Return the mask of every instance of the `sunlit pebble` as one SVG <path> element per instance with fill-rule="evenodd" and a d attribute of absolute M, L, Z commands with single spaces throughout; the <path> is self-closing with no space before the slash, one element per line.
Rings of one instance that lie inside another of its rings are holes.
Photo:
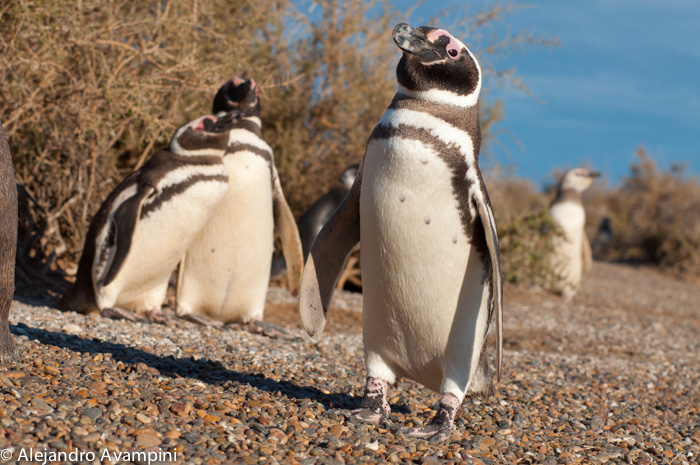
<path fill-rule="evenodd" d="M 268 462 L 287 463 L 303 455 L 315 462 L 375 463 L 386 462 L 438 463 L 430 460 L 472 463 L 521 463 L 577 462 L 572 443 L 583 450 L 596 450 L 599 462 L 657 463 L 671 453 L 692 463 L 699 452 L 692 427 L 698 398 L 678 393 L 681 386 L 696 386 L 700 381 L 693 348 L 700 325 L 699 319 L 676 318 L 700 297 L 698 287 L 618 265 L 598 263 L 571 304 L 543 292 L 506 289 L 504 376 L 491 399 L 479 402 L 466 400 L 460 409 L 450 443 L 441 445 L 395 436 L 392 429 L 350 424 L 345 417 L 357 406 L 364 382 L 361 328 L 349 333 L 333 330 L 333 322 L 352 314 L 359 327 L 362 295 L 336 291 L 326 331 L 318 342 L 306 337 L 297 325 L 299 340 L 283 341 L 250 334 L 240 329 L 203 329 L 186 323 L 175 328 L 113 321 L 14 302 L 10 320 L 23 361 L 0 369 L 0 387 L 5 393 L 0 410 L 0 427 L 12 432 L 0 437 L 0 448 L 18 446 L 62 451 L 73 447 L 98 452 L 108 444 L 117 450 L 135 450 L 146 446 L 177 451 L 181 463 L 223 463 L 258 460 L 266 456 Z M 391 423 L 420 426 L 430 421 L 438 395 L 409 380 L 402 380 L 388 392 L 394 409 Z M 298 299 L 279 289 L 270 292 L 270 299 L 287 304 L 295 322 Z M 623 291 L 635 282 L 635 295 L 645 299 L 643 309 Z M 668 422 L 658 422 L 658 411 L 669 412 Z M 659 308 L 653 317 L 644 308 Z M 353 310 L 343 314 L 340 304 Z M 647 330 L 652 317 L 655 331 Z M 624 321 L 624 327 L 609 321 Z M 494 351 L 487 352 L 493 364 Z"/>

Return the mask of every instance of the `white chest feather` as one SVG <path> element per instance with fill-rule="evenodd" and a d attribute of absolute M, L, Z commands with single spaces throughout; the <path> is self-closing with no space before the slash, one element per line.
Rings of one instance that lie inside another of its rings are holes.
<path fill-rule="evenodd" d="M 193 313 L 206 315 L 224 321 L 246 321 L 262 317 L 266 290 L 268 284 L 273 244 L 274 221 L 273 217 L 270 164 L 260 156 L 249 152 L 243 151 L 224 157 L 224 162 L 229 172 L 229 188 L 224 199 L 217 208 L 205 229 L 201 232 L 187 252 L 181 273 L 178 294 L 178 312 L 183 313 Z"/>
<path fill-rule="evenodd" d="M 388 139 L 373 140 L 369 143 L 365 159 L 360 204 L 362 268 L 364 303 L 363 326 L 366 351 L 380 353 L 385 363 L 391 364 L 393 372 L 410 377 L 434 389 L 440 384 L 446 364 L 445 359 L 449 352 L 471 354 L 476 333 L 485 332 L 485 319 L 479 322 L 480 328 L 465 327 L 466 338 L 450 337 L 459 307 L 474 308 L 478 312 L 482 305 L 485 283 L 485 271 L 479 258 L 469 243 L 460 218 L 460 212 L 451 181 L 453 174 L 441 157 L 423 142 L 393 137 Z"/>
<path fill-rule="evenodd" d="M 562 279 L 563 285 L 573 288 L 578 287 L 581 279 L 583 263 L 582 246 L 585 222 L 585 210 L 579 203 L 569 202 L 561 202 L 553 205 L 550 209 L 550 214 L 555 221 L 562 229 L 564 234 L 563 238 L 555 240 L 554 247 L 554 265 L 555 269 Z"/>
<path fill-rule="evenodd" d="M 191 242 L 211 216 L 216 206 L 226 194 L 227 183 L 215 180 L 197 182 L 164 200 L 155 195 L 142 201 L 142 212 L 146 212 L 139 220 L 134 230 L 128 255 L 115 278 L 109 285 L 95 289 L 99 308 L 119 306 L 138 311 L 156 310 L 162 304 L 170 275 Z M 182 185 L 196 175 L 226 175 L 226 169 L 221 165 L 213 167 L 200 167 L 174 171 L 158 183 L 157 194 L 171 186 Z M 105 262 L 98 260 L 104 253 L 114 255 L 118 247 L 123 246 L 125 238 L 116 236 L 115 246 L 108 247 L 108 224 L 97 235 L 96 259 L 93 268 L 93 280 L 96 284 L 104 271 Z M 123 197 L 128 198 L 136 193 L 135 188 L 125 190 Z M 115 208 L 123 203 L 121 197 L 114 204 Z"/>

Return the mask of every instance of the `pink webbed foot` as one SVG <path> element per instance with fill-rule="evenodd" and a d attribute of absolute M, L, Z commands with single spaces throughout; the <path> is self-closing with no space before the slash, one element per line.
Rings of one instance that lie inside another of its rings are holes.
<path fill-rule="evenodd" d="M 456 413 L 460 403 L 457 397 L 449 393 L 444 393 L 440 400 L 438 409 L 435 415 L 427 425 L 421 427 L 405 428 L 401 428 L 397 430 L 397 434 L 413 437 L 422 438 L 434 443 L 443 442 L 449 439 L 453 426 Z"/>
<path fill-rule="evenodd" d="M 387 425 L 389 422 L 390 406 L 387 400 L 388 384 L 386 381 L 375 378 L 369 377 L 367 379 L 365 392 L 359 409 L 352 412 L 351 418 L 360 421 L 380 425 Z"/>

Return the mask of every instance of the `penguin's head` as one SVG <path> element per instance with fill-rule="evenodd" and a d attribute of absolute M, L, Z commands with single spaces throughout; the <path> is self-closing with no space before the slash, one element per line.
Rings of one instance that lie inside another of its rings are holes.
<path fill-rule="evenodd" d="M 399 92 L 423 100 L 465 107 L 474 106 L 478 101 L 482 80 L 480 67 L 476 58 L 464 44 L 445 30 L 425 26 L 414 29 L 406 23 L 395 25 L 393 32 L 393 40 L 404 53 L 396 69 Z"/>
<path fill-rule="evenodd" d="M 245 79 L 238 77 L 234 77 L 221 86 L 216 95 L 213 101 L 213 113 L 218 115 L 222 112 L 229 112 L 233 110 L 238 110 L 245 116 L 260 116 L 260 111 L 259 90 L 254 80 L 250 79 Z"/>
<path fill-rule="evenodd" d="M 340 179 L 343 184 L 349 189 L 351 188 L 357 176 L 359 168 L 359 164 L 354 164 L 349 166 L 345 169 L 341 175 Z"/>
<path fill-rule="evenodd" d="M 586 190 L 592 183 L 595 178 L 600 176 L 600 172 L 588 170 L 588 169 L 579 167 L 571 169 L 565 172 L 561 179 L 559 186 L 559 191 L 568 190 L 572 190 L 582 192 Z"/>
<path fill-rule="evenodd" d="M 229 143 L 229 133 L 236 125 L 240 119 L 241 115 L 239 111 L 232 111 L 227 113 L 223 113 L 218 116 L 212 115 L 203 116 L 189 122 L 178 129 L 171 139 L 170 146 L 170 151 L 178 155 L 223 155 Z"/>

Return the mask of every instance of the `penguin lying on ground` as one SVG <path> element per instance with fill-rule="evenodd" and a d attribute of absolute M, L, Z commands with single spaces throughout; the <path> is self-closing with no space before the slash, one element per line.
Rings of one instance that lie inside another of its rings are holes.
<path fill-rule="evenodd" d="M 550 207 L 549 211 L 552 218 L 563 229 L 564 237 L 555 238 L 553 248 L 553 261 L 552 265 L 559 279 L 554 289 L 566 298 L 572 298 L 580 286 L 581 276 L 592 267 L 592 258 L 591 247 L 584 230 L 585 224 L 585 213 L 581 195 L 592 183 L 594 178 L 600 176 L 599 172 L 590 171 L 584 168 L 573 168 L 564 173 L 558 185 L 557 194 Z"/>
<path fill-rule="evenodd" d="M 2 125 L 0 125 L 0 208 L 2 209 L 0 219 L 0 363 L 4 363 L 19 360 L 18 354 L 9 329 L 8 319 L 14 291 L 15 265 L 17 242 L 18 215 L 17 202 L 17 190 L 13 165 L 10 151 Z"/>
<path fill-rule="evenodd" d="M 493 317 L 497 318 L 497 372 L 500 379 L 502 339 L 502 281 L 495 219 L 478 165 L 480 138 L 478 102 L 482 79 L 479 63 L 467 47 L 445 30 L 423 27 L 416 30 L 403 23 L 393 29 L 393 39 L 404 53 L 397 67 L 398 90 L 389 107 L 371 135 L 354 186 L 314 242 L 302 279 L 300 312 L 303 326 L 312 337 L 322 332 L 334 288 L 349 252 L 360 241 L 363 290 L 363 335 L 367 373 L 366 390 L 356 418 L 375 423 L 387 423 L 390 410 L 386 389 L 400 377 L 410 378 L 441 394 L 437 413 L 427 426 L 399 429 L 399 433 L 441 441 L 449 437 L 457 409 L 465 397 L 488 396 L 493 389 L 486 353 L 487 335 Z"/>
<path fill-rule="evenodd" d="M 358 171 L 359 165 L 355 164 L 346 168 L 341 175 L 340 180 L 340 185 L 334 186 L 325 194 L 321 197 L 302 215 L 297 223 L 297 227 L 302 245 L 303 256 L 305 261 L 316 237 L 322 228 L 346 196 L 353 184 Z M 271 275 L 276 276 L 280 274 L 285 268 L 286 264 L 284 254 L 280 254 L 273 260 Z"/>
<path fill-rule="evenodd" d="M 160 311 L 166 292 L 170 275 L 194 238 L 206 223 L 227 191 L 228 177 L 222 158 L 228 144 L 230 131 L 239 124 L 240 116 L 236 111 L 222 116 L 202 116 L 179 128 L 172 138 L 168 149 L 158 151 L 139 169 L 122 181 L 108 196 L 95 215 L 88 231 L 75 282 L 72 288 L 61 300 L 60 309 L 87 313 L 99 311 L 105 316 L 138 320 L 146 313 L 151 320 L 164 321 Z"/>
<path fill-rule="evenodd" d="M 177 294 L 177 311 L 179 316 L 202 324 L 245 323 L 250 331 L 263 333 L 269 336 L 290 336 L 287 331 L 262 320 L 269 281 L 275 226 L 279 233 L 287 262 L 288 280 L 292 294 L 297 295 L 303 264 L 302 250 L 294 218 L 284 196 L 271 149 L 261 136 L 260 104 L 257 85 L 253 80 L 234 78 L 220 88 L 213 102 L 213 113 L 235 110 L 241 112 L 241 126 L 232 131 L 223 161 L 228 171 L 228 191 L 205 227 L 189 247 L 180 265 Z"/>

